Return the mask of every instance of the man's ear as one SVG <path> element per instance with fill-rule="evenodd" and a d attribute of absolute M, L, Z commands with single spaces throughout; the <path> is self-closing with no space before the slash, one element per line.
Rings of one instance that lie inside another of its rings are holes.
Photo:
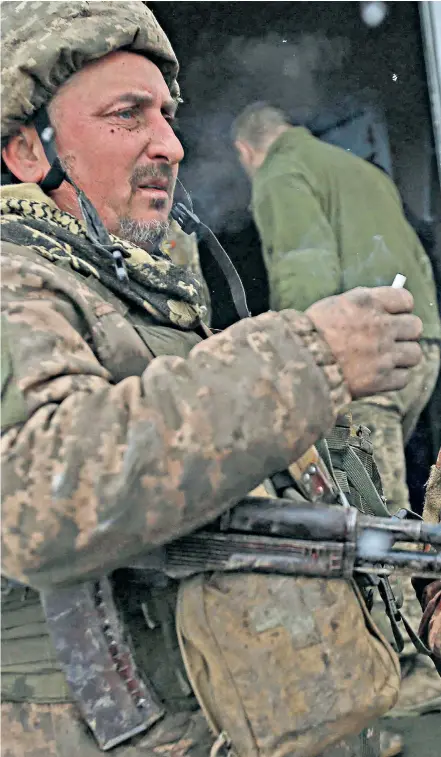
<path fill-rule="evenodd" d="M 249 167 L 252 163 L 253 155 L 253 151 L 251 147 L 248 143 L 238 140 L 235 143 L 235 147 L 238 152 L 240 161 L 245 168 Z"/>
<path fill-rule="evenodd" d="M 38 183 L 42 181 L 50 167 L 43 148 L 37 133 L 33 126 L 22 126 L 19 133 L 10 139 L 2 151 L 2 157 L 9 170 L 19 181 L 24 182 Z"/>

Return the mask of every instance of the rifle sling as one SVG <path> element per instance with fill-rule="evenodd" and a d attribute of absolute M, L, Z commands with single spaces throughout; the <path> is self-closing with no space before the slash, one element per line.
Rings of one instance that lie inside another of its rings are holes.
<path fill-rule="evenodd" d="M 363 492 L 363 496 L 369 508 L 370 514 L 380 517 L 390 517 L 390 514 L 365 468 L 363 464 L 354 450 L 348 446 L 344 453 L 344 469 L 347 474 L 349 480 L 357 490 Z"/>
<path fill-rule="evenodd" d="M 380 596 L 384 604 L 394 638 L 397 653 L 400 654 L 404 647 L 404 642 L 401 631 L 397 622 L 401 619 L 401 615 L 398 609 L 395 596 L 388 578 L 378 576 L 378 584 L 377 584 Z"/>
<path fill-rule="evenodd" d="M 407 619 L 399 609 L 400 618 L 404 625 L 408 635 L 410 638 L 416 649 L 419 653 L 431 657 L 433 660 L 433 654 L 431 650 L 426 646 L 422 640 L 414 630 Z"/>

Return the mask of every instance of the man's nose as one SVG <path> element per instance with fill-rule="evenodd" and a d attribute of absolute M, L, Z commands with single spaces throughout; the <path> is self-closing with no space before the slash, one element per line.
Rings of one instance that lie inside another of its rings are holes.
<path fill-rule="evenodd" d="M 172 165 L 177 164 L 183 160 L 184 152 L 182 145 L 171 126 L 165 119 L 159 128 L 158 126 L 151 135 L 146 151 L 150 159 L 155 160 L 163 160 Z"/>

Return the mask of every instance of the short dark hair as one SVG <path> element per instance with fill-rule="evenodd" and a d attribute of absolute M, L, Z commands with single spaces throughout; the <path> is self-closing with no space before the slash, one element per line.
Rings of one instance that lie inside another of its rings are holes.
<path fill-rule="evenodd" d="M 234 142 L 239 141 L 245 141 L 257 148 L 261 147 L 274 130 L 280 127 L 289 125 L 289 121 L 285 113 L 280 109 L 273 106 L 266 102 L 259 101 L 249 104 L 235 119 L 232 126 L 232 138 Z"/>

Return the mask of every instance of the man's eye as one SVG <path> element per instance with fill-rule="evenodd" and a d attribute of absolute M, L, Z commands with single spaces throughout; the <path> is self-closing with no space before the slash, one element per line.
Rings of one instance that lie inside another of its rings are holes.
<path fill-rule="evenodd" d="M 128 109 L 122 110 L 117 112 L 116 115 L 124 120 L 128 120 L 133 117 L 135 116 L 133 107 Z"/>
<path fill-rule="evenodd" d="M 128 121 L 132 119 L 137 117 L 140 113 L 140 105 L 135 105 L 116 111 L 113 115 L 123 120 Z"/>

